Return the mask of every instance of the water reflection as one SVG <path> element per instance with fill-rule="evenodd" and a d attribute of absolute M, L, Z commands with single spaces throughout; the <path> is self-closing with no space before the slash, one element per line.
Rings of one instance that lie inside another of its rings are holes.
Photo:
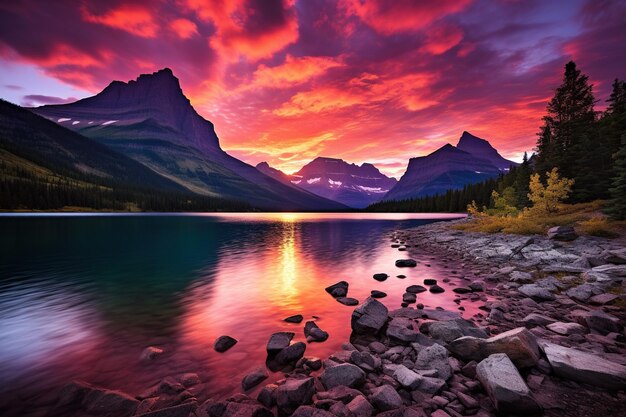
<path fill-rule="evenodd" d="M 283 330 L 296 332 L 295 340 L 304 340 L 302 326 L 282 321 L 291 314 L 303 314 L 307 320 L 316 315 L 318 325 L 331 334 L 327 342 L 307 345 L 307 356 L 326 356 L 348 339 L 351 308 L 341 305 L 323 291 L 325 287 L 343 279 L 350 282 L 349 296 L 362 300 L 375 288 L 390 294 L 383 302 L 394 309 L 399 306 L 404 287 L 428 277 L 438 278 L 448 273 L 443 266 L 421 267 L 406 272 L 407 280 L 393 278 L 381 283 L 370 279 L 375 272 L 400 273 L 393 263 L 401 255 L 389 247 L 388 234 L 394 230 L 431 222 L 423 216 L 397 215 L 296 214 L 284 213 L 175 216 L 144 216 L 12 217 L 0 216 L 0 364 L 0 397 L 8 398 L 18 390 L 22 403 L 27 398 L 36 406 L 43 392 L 51 392 L 73 377 L 136 394 L 158 383 L 162 378 L 197 371 L 204 383 L 199 392 L 200 397 L 238 393 L 241 379 L 248 371 L 265 363 L 265 344 L 272 333 Z M 451 291 L 443 295 L 421 294 L 423 304 L 456 308 Z M 228 333 L 240 342 L 223 355 L 212 351 L 215 338 Z M 139 356 L 146 346 L 158 346 L 166 350 L 164 356 L 151 364 L 140 363 Z M 269 381 L 281 377 L 278 372 Z"/>

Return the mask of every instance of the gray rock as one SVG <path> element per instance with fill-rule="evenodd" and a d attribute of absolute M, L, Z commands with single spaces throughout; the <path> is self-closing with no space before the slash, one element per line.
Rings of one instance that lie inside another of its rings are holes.
<path fill-rule="evenodd" d="M 357 366 L 347 363 L 342 363 L 330 368 L 326 368 L 320 377 L 323 384 L 327 389 L 330 389 L 338 386 L 357 387 L 361 385 L 365 382 L 365 373 Z"/>
<path fill-rule="evenodd" d="M 307 321 L 304 327 L 304 334 L 306 338 L 307 342 L 322 342 L 328 339 L 329 334 L 318 327 L 314 321 Z"/>
<path fill-rule="evenodd" d="M 403 405 L 402 399 L 396 390 L 392 387 L 388 385 L 383 385 L 379 387 L 372 389 L 371 394 L 369 399 L 373 403 L 375 407 L 382 411 L 397 409 Z"/>
<path fill-rule="evenodd" d="M 371 417 L 373 413 L 374 409 L 372 405 L 367 400 L 363 395 L 358 395 L 347 404 L 347 406 L 351 413 L 356 417 Z"/>
<path fill-rule="evenodd" d="M 297 342 L 283 349 L 276 355 L 275 359 L 277 363 L 282 365 L 289 364 L 297 362 L 301 358 L 302 358 L 306 349 L 306 344 L 303 342 Z"/>
<path fill-rule="evenodd" d="M 583 326 L 577 323 L 556 322 L 550 324 L 546 326 L 546 328 L 558 334 L 567 336 L 575 334 L 583 334 L 587 333 L 587 329 Z"/>
<path fill-rule="evenodd" d="M 530 273 L 521 271 L 512 271 L 509 276 L 511 282 L 515 282 L 521 284 L 523 284 L 532 283 L 533 281 L 532 275 Z"/>
<path fill-rule="evenodd" d="M 556 297 L 551 293 L 549 289 L 541 287 L 535 284 L 525 284 L 518 288 L 518 291 L 528 297 L 530 297 L 537 301 L 553 301 Z"/>
<path fill-rule="evenodd" d="M 403 294 L 403 299 L 402 297 L 403 302 L 408 303 L 415 303 L 416 301 L 416 296 L 414 293 L 410 293 L 408 292 Z"/>
<path fill-rule="evenodd" d="M 419 386 L 421 382 L 422 376 L 403 365 L 398 365 L 395 369 L 393 373 L 393 378 L 401 385 L 411 390 L 415 390 Z"/>
<path fill-rule="evenodd" d="M 533 414 L 541 412 L 541 408 L 532 396 L 528 387 L 516 368 L 506 354 L 499 353 L 491 355 L 479 363 L 476 370 L 478 379 L 481 383 L 489 396 L 495 407 L 499 412 L 519 414 Z"/>
<path fill-rule="evenodd" d="M 587 327 L 604 335 L 614 332 L 619 333 L 621 328 L 619 318 L 599 310 L 583 311 L 585 310 L 579 310 L 572 312 L 572 316 L 578 323 Z"/>
<path fill-rule="evenodd" d="M 599 387 L 616 390 L 622 390 L 626 388 L 626 366 L 621 365 L 607 360 L 599 356 L 573 349 L 546 342 L 542 344 L 543 349 L 554 373 L 560 377 Z"/>
<path fill-rule="evenodd" d="M 527 327 L 544 326 L 555 322 L 556 320 L 541 314 L 535 313 L 531 313 L 519 321 Z"/>
<path fill-rule="evenodd" d="M 575 240 L 578 236 L 575 231 L 573 227 L 569 226 L 557 226 L 549 229 L 547 233 L 548 238 L 553 240 L 562 241 L 571 241 Z"/>
<path fill-rule="evenodd" d="M 91 385 L 81 381 L 73 381 L 61 389 L 56 407 L 60 410 L 67 406 L 79 407 L 82 410 L 90 414 L 97 414 L 107 416 L 112 416 L 129 417 L 134 414 L 139 405 L 139 401 L 123 392 L 109 390 Z"/>
<path fill-rule="evenodd" d="M 353 311 L 351 322 L 352 331 L 358 334 L 376 334 L 385 324 L 388 318 L 388 309 L 381 303 L 372 297 L 368 297 L 363 304 Z"/>
<path fill-rule="evenodd" d="M 446 383 L 443 379 L 434 377 L 422 376 L 420 380 L 419 386 L 417 388 L 418 391 L 428 394 L 434 394 L 442 390 Z"/>
<path fill-rule="evenodd" d="M 242 386 L 245 392 L 246 391 L 256 386 L 264 380 L 268 378 L 269 375 L 264 367 L 260 367 L 245 376 L 242 382 Z"/>
<path fill-rule="evenodd" d="M 606 259 L 607 262 L 614 264 L 626 264 L 626 247 L 621 249 L 609 250 Z"/>
<path fill-rule="evenodd" d="M 285 348 L 289 346 L 295 334 L 296 333 L 290 332 L 279 332 L 271 335 L 266 347 L 268 354 L 272 355 L 276 354 Z"/>
<path fill-rule="evenodd" d="M 353 351 L 350 357 L 350 361 L 354 364 L 367 371 L 371 372 L 375 370 L 381 366 L 381 362 L 379 358 L 375 357 L 369 353 L 365 352 Z"/>
<path fill-rule="evenodd" d="M 566 291 L 566 294 L 571 298 L 577 301 L 584 302 L 591 298 L 596 292 L 600 292 L 602 291 L 594 286 L 594 285 L 586 283 L 588 284 L 583 284 L 572 288 Z"/>
<path fill-rule="evenodd" d="M 397 318 L 393 318 L 389 323 L 387 327 L 386 334 L 391 340 L 397 343 L 407 344 L 413 342 L 417 341 L 418 335 L 419 333 L 415 330 L 411 328 L 412 324 L 409 319 Z"/>
<path fill-rule="evenodd" d="M 415 369 L 433 369 L 437 370 L 438 377 L 444 380 L 448 380 L 452 375 L 452 370 L 448 360 L 448 350 L 439 344 L 435 344 L 421 350 L 418 354 L 415 364 Z"/>
<path fill-rule="evenodd" d="M 427 290 L 424 286 L 418 285 L 411 285 L 406 288 L 406 292 L 416 294 L 421 293 L 427 291 Z"/>
<path fill-rule="evenodd" d="M 446 343 L 448 343 L 463 336 L 472 336 L 480 338 L 487 338 L 485 331 L 475 326 L 472 322 L 462 319 L 442 321 L 427 323 L 426 325 L 428 332 L 433 339 L 440 340 Z"/>
<path fill-rule="evenodd" d="M 603 265 L 592 268 L 593 272 L 605 274 L 612 277 L 626 277 L 626 265 L 616 265 L 606 264 L 608 265 Z"/>
<path fill-rule="evenodd" d="M 350 402 L 358 396 L 362 395 L 362 393 L 355 389 L 340 385 L 330 389 L 326 391 L 318 392 L 316 397 L 320 400 L 327 400 L 338 401 L 342 402 L 346 404 Z"/>
<path fill-rule="evenodd" d="M 325 291 L 332 295 L 332 296 L 336 298 L 339 297 L 345 297 L 347 296 L 349 284 L 345 281 L 341 281 L 326 288 L 325 287 Z"/>
<path fill-rule="evenodd" d="M 484 339 L 468 336 L 457 339 L 448 344 L 448 350 L 457 356 L 467 361 L 472 360 L 479 361 L 495 353 L 505 353 L 518 367 L 522 368 L 534 366 L 541 356 L 535 336 L 524 327 L 519 327 L 490 338 Z"/>
<path fill-rule="evenodd" d="M 278 413 L 279 416 L 287 416 L 292 414 L 299 406 L 303 405 L 310 404 L 315 391 L 314 384 L 314 378 L 306 378 L 304 379 L 287 379 L 284 384 L 278 386 L 278 387 L 275 391 L 275 396 Z"/>
<path fill-rule="evenodd" d="M 257 400 L 267 408 L 272 408 L 275 404 L 275 391 L 279 386 L 275 384 L 269 384 L 262 388 L 257 397 Z"/>
<path fill-rule="evenodd" d="M 484 283 L 480 281 L 472 281 L 468 286 L 472 291 L 476 292 L 480 292 L 484 291 Z"/>
<path fill-rule="evenodd" d="M 602 294 L 594 295 L 588 300 L 590 304 L 599 305 L 603 305 L 610 304 L 618 298 L 618 296 L 613 294 L 608 293 L 604 293 Z"/>
<path fill-rule="evenodd" d="M 415 260 L 411 259 L 400 259 L 395 262 L 396 267 L 414 267 L 418 264 L 417 263 Z"/>
<path fill-rule="evenodd" d="M 218 337 L 214 343 L 214 350 L 221 353 L 226 351 L 233 347 L 237 342 L 237 340 L 229 336 L 226 335 Z"/>

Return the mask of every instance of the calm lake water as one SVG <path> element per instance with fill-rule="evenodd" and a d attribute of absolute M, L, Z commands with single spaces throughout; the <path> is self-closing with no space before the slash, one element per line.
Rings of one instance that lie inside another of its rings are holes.
<path fill-rule="evenodd" d="M 363 301 L 374 288 L 389 294 L 383 301 L 390 309 L 399 308 L 405 287 L 427 279 L 449 276 L 448 264 L 424 256 L 417 268 L 395 268 L 394 261 L 409 255 L 390 247 L 391 232 L 460 216 L 423 214 L 278 214 L 142 215 L 56 215 L 0 216 L 0 403 L 7 407 L 20 403 L 44 405 L 54 400 L 58 388 L 73 378 L 138 395 L 168 376 L 177 377 L 189 371 L 201 375 L 200 397 L 228 395 L 241 391 L 241 379 L 250 371 L 266 362 L 265 346 L 270 335 L 278 331 L 295 331 L 295 341 L 304 340 L 302 325 L 283 322 L 288 315 L 303 314 L 306 322 L 316 315 L 319 326 L 331 334 L 327 342 L 308 344 L 306 356 L 326 357 L 349 339 L 351 307 L 343 306 L 324 291 L 325 287 L 343 279 L 350 283 L 348 295 Z M 419 301 L 430 307 L 458 308 L 446 283 L 447 292 L 435 295 L 427 292 L 419 295 Z M 212 349 L 215 338 L 228 334 L 240 342 L 222 355 Z M 148 346 L 162 347 L 166 353 L 150 364 L 140 362 L 141 352 Z M 385 272 L 392 276 L 382 283 L 372 279 L 373 273 Z M 267 382 L 283 377 L 277 372 Z M 400 273 L 408 275 L 406 279 L 395 278 Z"/>

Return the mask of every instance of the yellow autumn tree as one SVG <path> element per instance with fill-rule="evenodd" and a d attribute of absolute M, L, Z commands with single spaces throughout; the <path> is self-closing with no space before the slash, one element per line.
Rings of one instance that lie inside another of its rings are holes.
<path fill-rule="evenodd" d="M 533 174 L 530 180 L 528 198 L 533 204 L 531 211 L 551 214 L 559 212 L 560 204 L 568 198 L 571 192 L 572 186 L 574 183 L 574 179 L 562 178 L 559 176 L 557 168 L 553 168 L 551 171 L 546 173 L 547 177 L 546 186 L 541 182 L 539 174 Z"/>

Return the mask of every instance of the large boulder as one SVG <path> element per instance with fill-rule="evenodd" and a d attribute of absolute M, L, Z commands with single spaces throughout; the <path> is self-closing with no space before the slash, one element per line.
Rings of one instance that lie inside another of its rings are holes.
<path fill-rule="evenodd" d="M 616 390 L 621 390 L 626 389 L 626 366 L 609 361 L 599 356 L 573 349 L 546 342 L 542 344 L 543 349 L 554 373 L 560 377 L 595 386 Z"/>
<path fill-rule="evenodd" d="M 553 240 L 562 241 L 571 241 L 575 240 L 578 236 L 575 231 L 573 227 L 569 226 L 556 226 L 549 229 L 547 233 L 548 238 Z"/>
<path fill-rule="evenodd" d="M 297 362 L 301 358 L 302 358 L 306 349 L 306 344 L 303 342 L 297 342 L 281 350 L 275 357 L 275 361 L 279 364 L 283 365 Z"/>
<path fill-rule="evenodd" d="M 489 356 L 478 364 L 476 370 L 477 378 L 483 386 L 497 410 L 502 413 L 523 414 L 536 414 L 541 412 L 541 408 L 532 396 L 530 391 L 517 369 L 506 354 L 498 353 Z"/>
<path fill-rule="evenodd" d="M 362 305 L 354 310 L 351 320 L 351 326 L 354 333 L 361 334 L 377 334 L 386 322 L 388 318 L 388 310 L 385 305 L 381 303 L 372 297 L 368 297 Z"/>
<path fill-rule="evenodd" d="M 435 369 L 437 372 L 437 376 L 442 379 L 447 380 L 452 376 L 452 371 L 448 359 L 448 351 L 442 346 L 438 344 L 434 344 L 421 350 L 418 354 L 415 364 L 415 369 Z"/>
<path fill-rule="evenodd" d="M 394 388 L 389 385 L 382 385 L 382 386 L 372 389 L 369 399 L 379 410 L 384 411 L 396 409 L 403 405 L 402 399 L 398 393 Z"/>
<path fill-rule="evenodd" d="M 275 390 L 275 398 L 279 417 L 291 415 L 296 409 L 302 405 L 310 404 L 315 393 L 314 382 L 314 378 L 307 378 L 303 379 L 288 379 Z"/>
<path fill-rule="evenodd" d="M 355 365 L 347 363 L 342 363 L 325 369 L 321 375 L 320 378 L 323 384 L 328 390 L 338 386 L 357 387 L 363 384 L 365 380 L 365 372 Z"/>
<path fill-rule="evenodd" d="M 519 327 L 490 338 L 484 339 L 468 336 L 462 337 L 451 342 L 447 345 L 448 350 L 458 357 L 467 361 L 472 360 L 479 361 L 495 353 L 505 353 L 516 366 L 522 368 L 534 366 L 537 363 L 541 356 L 535 336 L 528 330 L 524 327 Z"/>
<path fill-rule="evenodd" d="M 290 345 L 291 341 L 296 334 L 292 332 L 279 332 L 271 335 L 266 347 L 268 354 L 273 355 L 277 354 L 282 350 Z"/>
<path fill-rule="evenodd" d="M 325 287 L 325 291 L 332 295 L 332 296 L 336 298 L 339 297 L 345 297 L 347 296 L 349 284 L 345 281 L 341 281 L 326 288 Z"/>

